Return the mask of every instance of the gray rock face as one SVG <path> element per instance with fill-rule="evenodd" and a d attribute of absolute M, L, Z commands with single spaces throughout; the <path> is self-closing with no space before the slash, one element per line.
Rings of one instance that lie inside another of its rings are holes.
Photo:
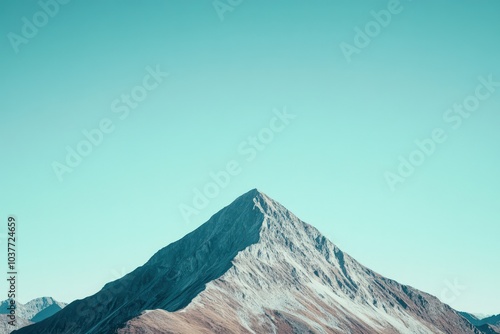
<path fill-rule="evenodd" d="M 13 330 L 21 328 L 29 325 L 33 323 L 32 322 L 26 319 L 20 317 L 16 317 L 16 321 L 15 326 L 10 325 L 9 323 L 10 319 L 8 318 L 6 314 L 0 314 L 0 333 L 3 334 L 8 334 L 12 332 Z"/>
<path fill-rule="evenodd" d="M 70 333 L 261 333 L 430 333 L 479 334 L 479 330 L 448 306 L 432 296 L 383 277 L 363 266 L 339 249 L 311 226 L 303 222 L 278 203 L 255 189 L 237 199 L 196 230 L 158 252 L 143 266 L 122 278 L 108 284 L 97 294 L 72 303 L 52 317 L 14 332 L 19 334 Z"/>
<path fill-rule="evenodd" d="M 65 303 L 59 302 L 50 297 L 40 297 L 32 300 L 25 304 L 17 303 L 16 318 L 17 325 L 14 327 L 8 324 L 9 320 L 6 315 L 10 311 L 6 308 L 10 305 L 8 300 L 2 301 L 0 304 L 0 313 L 1 317 L 0 326 L 0 334 L 5 334 L 9 333 L 14 329 L 18 329 L 24 327 L 33 323 L 41 321 L 51 316 L 59 311 L 67 305 Z"/>

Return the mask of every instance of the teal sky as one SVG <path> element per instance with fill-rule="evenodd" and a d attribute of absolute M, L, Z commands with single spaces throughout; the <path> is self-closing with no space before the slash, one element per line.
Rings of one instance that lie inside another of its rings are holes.
<path fill-rule="evenodd" d="M 500 203 L 500 86 L 456 129 L 442 118 L 448 108 L 474 94 L 482 76 L 500 82 L 499 1 L 402 1 L 390 22 L 348 62 L 340 47 L 343 42 L 354 45 L 355 27 L 363 29 L 373 18 L 370 12 L 388 9 L 388 1 L 246 1 L 219 16 L 211 1 L 70 1 L 37 30 L 36 35 L 13 49 L 10 32 L 22 36 L 23 16 L 29 21 L 42 9 L 36 1 L 0 1 L 0 155 L 0 218 L 3 222 L 1 241 L 4 245 L 8 214 L 18 216 L 19 300 L 23 302 L 43 295 L 67 302 L 95 293 L 107 282 L 118 278 L 147 261 L 157 250 L 184 236 L 241 194 L 255 187 L 276 199 L 363 264 L 388 277 L 446 299 L 452 307 L 472 312 L 500 313 L 499 265 Z M 397 173 L 399 155 L 407 158 L 417 147 L 414 141 L 429 138 L 434 128 L 442 128 L 447 137 L 414 173 L 392 191 L 386 181 L 386 172 Z M 104 118 L 112 122 L 113 128 L 81 163 L 59 180 L 53 168 L 54 161 L 65 164 L 66 146 L 75 149 L 85 137 L 81 131 L 96 129 Z M 209 173 L 223 170 L 231 160 L 239 163 L 239 173 L 206 206 L 186 220 L 181 213 L 181 205 L 192 206 L 194 188 L 202 190 L 211 179 Z M 150 68 L 169 73 L 125 118 L 110 105 L 142 84 Z M 284 109 L 295 117 L 249 162 L 240 145 L 249 150 L 248 136 L 257 136 Z M 454 294 L 447 285 L 455 282 L 462 286 Z M 0 291 L 8 290 L 3 280 Z"/>

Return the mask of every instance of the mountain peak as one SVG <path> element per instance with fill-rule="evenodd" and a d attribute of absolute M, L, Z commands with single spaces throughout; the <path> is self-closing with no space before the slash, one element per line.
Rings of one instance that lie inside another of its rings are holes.
<path fill-rule="evenodd" d="M 16 308 L 16 329 L 41 321 L 53 315 L 65 307 L 66 303 L 59 302 L 51 297 L 40 297 L 31 300 L 25 304 L 17 303 Z M 10 310 L 6 308 L 10 305 L 9 300 L 5 300 L 0 303 L 0 315 L 6 318 L 6 314 L 10 314 Z M 7 326 L 7 320 L 0 324 L 0 334 L 12 332 L 12 326 Z"/>
<path fill-rule="evenodd" d="M 240 196 L 229 205 L 228 207 L 234 206 L 239 207 L 243 203 L 247 204 L 252 203 L 251 209 L 252 210 L 258 209 L 262 214 L 267 215 L 272 215 L 272 212 L 278 211 L 287 212 L 288 210 L 278 202 L 256 188 L 255 188 Z"/>
<path fill-rule="evenodd" d="M 297 333 L 307 332 L 324 333 L 417 333 L 421 334 L 444 333 L 479 334 L 478 330 L 450 308 L 431 296 L 383 277 L 363 266 L 339 249 L 312 226 L 305 223 L 280 204 L 256 189 L 252 189 L 215 214 L 204 224 L 181 239 L 158 251 L 147 263 L 120 279 L 107 284 L 98 294 L 70 304 L 55 316 L 19 331 L 23 334 L 54 333 L 135 333 L 144 332 L 173 333 L 216 332 L 259 333 L 264 332 Z"/>
<path fill-rule="evenodd" d="M 251 202 L 255 203 L 255 201 L 267 200 L 271 200 L 270 199 L 267 195 L 260 191 L 256 188 L 254 188 L 236 198 L 229 206 L 237 205 L 243 202 Z"/>

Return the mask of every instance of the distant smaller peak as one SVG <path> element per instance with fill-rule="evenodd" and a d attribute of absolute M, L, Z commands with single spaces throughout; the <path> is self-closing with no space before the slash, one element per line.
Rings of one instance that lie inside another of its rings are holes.
<path fill-rule="evenodd" d="M 45 296 L 43 297 L 39 297 L 31 300 L 25 304 L 23 304 L 28 306 L 31 305 L 44 305 L 48 306 L 54 304 L 56 304 L 60 306 L 64 306 L 67 305 L 66 303 L 58 301 L 51 297 Z"/>
<path fill-rule="evenodd" d="M 32 300 L 29 302 L 38 301 L 53 302 L 55 301 L 52 297 L 42 296 L 44 297 L 39 297 Z"/>

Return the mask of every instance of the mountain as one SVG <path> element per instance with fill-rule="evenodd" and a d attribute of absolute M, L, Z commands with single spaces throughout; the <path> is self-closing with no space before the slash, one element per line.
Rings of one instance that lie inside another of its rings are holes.
<path fill-rule="evenodd" d="M 481 330 L 485 333 L 500 333 L 500 314 L 498 315 L 490 316 L 481 318 L 476 315 L 471 314 L 466 312 L 458 312 L 472 324 Z"/>
<path fill-rule="evenodd" d="M 33 323 L 32 322 L 26 319 L 22 318 L 16 318 L 15 326 L 10 325 L 9 323 L 10 319 L 8 318 L 6 314 L 0 314 L 0 334 L 7 334 L 11 333 L 14 329 L 18 329 L 29 325 Z"/>
<path fill-rule="evenodd" d="M 16 316 L 17 325 L 15 329 L 21 328 L 36 322 L 42 321 L 56 313 L 66 306 L 66 303 L 59 302 L 50 297 L 40 297 L 32 300 L 25 304 L 17 303 Z M 9 333 L 15 328 L 8 324 L 9 320 L 6 315 L 10 313 L 7 308 L 9 305 L 9 300 L 0 301 L 0 315 L 1 319 L 0 324 L 0 334 Z"/>
<path fill-rule="evenodd" d="M 488 317 L 481 319 L 481 322 L 484 324 L 488 324 L 496 326 L 500 326 L 500 314 L 496 315 Z"/>
<path fill-rule="evenodd" d="M 404 333 L 433 334 L 437 333 L 480 334 L 481 331 L 447 305 L 443 304 L 435 297 L 382 276 L 360 264 L 329 241 L 316 229 L 300 220 L 284 207 L 264 194 L 254 189 L 238 198 L 193 232 L 157 252 L 147 263 L 122 278 L 107 284 L 95 295 L 74 302 L 53 316 L 40 322 L 18 330 L 15 334 L 84 333 L 278 333 Z"/>
<path fill-rule="evenodd" d="M 481 317 L 478 315 L 466 312 L 459 312 L 459 314 L 463 316 L 465 318 L 472 324 L 476 326 L 481 325 L 481 320 L 485 318 L 486 317 Z"/>
<path fill-rule="evenodd" d="M 476 326 L 479 326 L 483 324 L 483 323 L 484 322 L 480 321 L 486 317 L 482 318 L 478 316 L 478 315 L 466 312 L 459 312 L 459 314 L 463 316 L 465 318 L 472 324 Z"/>

